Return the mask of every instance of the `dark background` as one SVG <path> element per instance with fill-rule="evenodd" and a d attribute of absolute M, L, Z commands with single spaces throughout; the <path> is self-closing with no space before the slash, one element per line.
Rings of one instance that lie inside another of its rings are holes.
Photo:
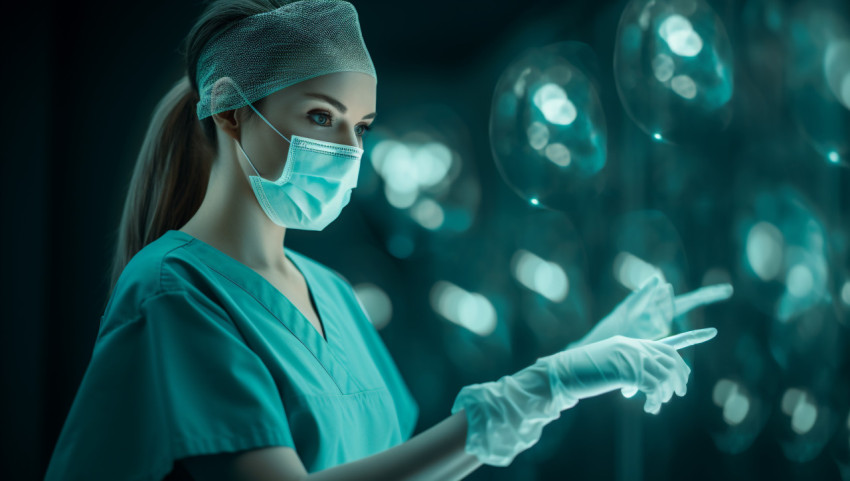
<path fill-rule="evenodd" d="M 470 277 L 492 256 L 505 254 L 489 245 L 522 225 L 524 217 L 533 210 L 500 179 L 490 151 L 487 126 L 494 86 L 505 66 L 524 49 L 560 40 L 578 40 L 591 46 L 600 60 L 600 91 L 608 122 L 608 151 L 614 167 L 628 172 L 628 182 L 612 183 L 592 215 L 567 212 L 584 242 L 589 285 L 600 287 L 612 253 L 598 244 L 606 235 L 608 222 L 618 213 L 641 208 L 660 209 L 674 222 L 688 251 L 691 287 L 697 287 L 708 266 L 733 263 L 736 254 L 728 237 L 736 207 L 727 194 L 746 161 L 746 147 L 755 142 L 794 156 L 779 173 L 759 163 L 766 176 L 788 180 L 812 200 L 828 230 L 846 232 L 850 202 L 848 169 L 828 165 L 802 138 L 781 104 L 768 103 L 768 111 L 742 101 L 727 134 L 690 145 L 685 151 L 711 161 L 678 197 L 653 194 L 668 164 L 652 161 L 677 155 L 670 146 L 653 143 L 630 121 L 616 95 L 612 65 L 614 38 L 624 1 L 452 1 L 400 2 L 355 0 L 364 37 L 379 75 L 378 102 L 379 122 L 404 117 L 407 106 L 434 103 L 450 104 L 469 130 L 482 200 L 472 230 L 449 243 L 427 243 L 409 259 L 388 258 L 383 272 L 364 272 L 351 259 L 362 248 L 384 250 L 381 230 L 367 214 L 369 202 L 356 196 L 339 221 L 321 233 L 289 232 L 286 244 L 338 270 L 355 283 L 375 277 L 400 279 L 403 304 L 394 305 L 393 322 L 380 331 L 422 408 L 417 433 L 446 417 L 459 387 L 514 372 L 544 354 L 525 342 L 529 334 L 513 324 L 510 356 L 475 376 L 455 371 L 444 352 L 455 328 L 427 309 L 428 291 L 436 276 L 428 267 L 431 263 L 467 262 Z M 12 479 L 40 479 L 89 360 L 108 287 L 108 270 L 126 188 L 153 107 L 184 71 L 177 47 L 203 8 L 196 2 L 43 2 L 3 7 L 4 85 L 2 207 L 3 400 L 2 469 Z M 839 461 L 847 463 L 847 359 L 838 359 L 831 441 L 810 461 L 795 463 L 782 454 L 778 390 L 765 388 L 763 395 L 775 412 L 750 447 L 738 454 L 723 453 L 712 439 L 711 382 L 698 371 L 729 354 L 720 342 L 697 353 L 689 396 L 666 405 L 659 416 L 644 415 L 640 404 L 610 395 L 577 406 L 544 430 L 542 443 L 519 456 L 509 468 L 481 467 L 469 479 L 773 479 L 840 480 Z M 743 300 L 705 310 L 705 325 L 749 325 L 756 342 L 764 341 L 768 318 Z M 714 0 L 709 2 L 726 25 L 733 47 L 745 38 L 741 14 L 746 1 Z M 757 74 L 748 76 L 745 56 L 736 56 L 736 97 L 758 93 Z M 596 298 L 588 318 L 598 320 L 622 297 L 623 291 Z M 698 203 L 709 202 L 716 231 L 693 220 Z M 837 272 L 849 266 L 841 243 L 833 256 Z M 773 364 L 768 370 L 778 385 L 791 384 Z M 847 323 L 841 324 L 841 352 L 846 351 Z M 847 1 L 832 2 L 847 20 Z M 424 378 L 442 380 L 436 395 Z"/>

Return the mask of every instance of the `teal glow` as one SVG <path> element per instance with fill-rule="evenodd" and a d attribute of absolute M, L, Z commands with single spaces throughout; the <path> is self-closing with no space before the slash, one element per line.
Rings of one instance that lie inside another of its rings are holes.
<path fill-rule="evenodd" d="M 770 281 L 778 276 L 782 267 L 782 255 L 785 244 L 782 234 L 774 225 L 768 222 L 763 221 L 754 225 L 748 233 L 746 243 L 746 254 L 749 265 L 755 274 L 764 281 Z"/>
<path fill-rule="evenodd" d="M 672 52 L 680 56 L 687 57 L 693 57 L 699 54 L 703 47 L 703 41 L 699 34 L 695 32 L 689 20 L 681 15 L 675 14 L 665 19 L 662 23 L 659 29 L 659 34 L 665 41 Z"/>
<path fill-rule="evenodd" d="M 830 162 L 837 164 L 840 162 L 840 158 L 839 154 L 835 151 L 830 151 L 827 156 Z"/>
<path fill-rule="evenodd" d="M 489 127 L 490 146 L 501 177 L 515 192 L 532 205 L 567 210 L 585 204 L 579 197 L 590 195 L 591 189 L 582 188 L 592 185 L 595 178 L 603 172 L 607 155 L 607 129 L 604 112 L 597 92 L 595 51 L 587 45 L 577 42 L 559 42 L 527 50 L 509 64 L 500 76 L 492 97 Z"/>
<path fill-rule="evenodd" d="M 523 286 L 540 294 L 555 303 L 563 301 L 569 293 L 569 278 L 562 267 L 556 263 L 544 259 L 522 248 L 513 255 L 511 263 L 511 271 L 513 275 Z"/>
<path fill-rule="evenodd" d="M 620 19 L 614 53 L 614 74 L 618 95 L 627 113 L 642 130 L 659 141 L 675 144 L 697 141 L 721 132 L 728 126 L 732 116 L 731 100 L 734 92 L 734 62 L 731 44 L 721 20 L 706 1 L 700 0 L 675 1 L 669 0 L 630 0 L 624 9 Z"/>
<path fill-rule="evenodd" d="M 482 337 L 491 334 L 496 327 L 497 317 L 495 309 L 488 299 L 481 294 L 469 292 L 454 284 L 447 281 L 439 281 L 431 288 L 430 299 L 433 310 L 448 320 Z"/>
<path fill-rule="evenodd" d="M 549 123 L 560 125 L 568 125 L 573 123 L 577 115 L 577 111 L 575 105 L 571 102 L 566 93 L 562 88 L 557 85 L 551 83 L 547 83 L 537 90 L 533 97 L 533 101 Z"/>

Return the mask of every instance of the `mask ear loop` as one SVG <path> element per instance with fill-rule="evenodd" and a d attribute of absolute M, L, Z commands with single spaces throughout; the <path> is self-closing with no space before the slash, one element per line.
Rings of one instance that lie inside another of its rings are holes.
<path fill-rule="evenodd" d="M 231 84 L 237 91 L 251 109 L 270 127 L 277 133 L 291 144 L 291 141 L 282 134 L 256 109 L 243 93 L 236 83 L 231 80 Z"/>
<path fill-rule="evenodd" d="M 230 84 L 240 95 L 246 102 L 249 107 L 271 128 L 288 142 L 293 143 L 281 133 L 257 110 L 247 98 L 236 83 L 236 82 L 228 78 Z M 292 171 L 292 162 L 286 161 L 281 177 L 281 178 L 274 182 L 281 185 L 288 181 Z M 257 175 L 257 177 L 263 178 L 259 173 L 241 146 L 240 142 L 236 141 L 237 145 L 243 153 L 254 171 Z"/>
<path fill-rule="evenodd" d="M 236 141 L 237 145 L 245 156 L 249 163 L 249 164 L 255 172 L 257 176 L 257 177 L 261 177 L 259 173 L 255 167 L 247 154 L 241 146 L 240 142 Z"/>

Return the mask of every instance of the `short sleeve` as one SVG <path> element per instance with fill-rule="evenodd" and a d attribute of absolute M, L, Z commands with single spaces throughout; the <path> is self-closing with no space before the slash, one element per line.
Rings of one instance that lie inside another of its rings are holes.
<path fill-rule="evenodd" d="M 185 456 L 229 452 L 268 446 L 294 446 L 280 394 L 270 373 L 257 355 L 250 350 L 224 311 L 207 297 L 183 291 L 156 294 L 141 303 L 139 318 L 124 322 L 106 319 L 89 364 L 51 458 L 45 480 L 161 480 L 173 467 L 174 461 Z"/>

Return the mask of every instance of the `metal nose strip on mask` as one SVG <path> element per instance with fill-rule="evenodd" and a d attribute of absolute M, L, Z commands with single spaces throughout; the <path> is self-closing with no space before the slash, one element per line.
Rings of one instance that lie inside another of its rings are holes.
<path fill-rule="evenodd" d="M 332 155 L 339 157 L 359 158 L 362 154 L 363 150 L 359 148 L 312 139 L 297 136 L 293 136 L 293 141 L 301 150 L 309 150 L 314 152 Z"/>
<path fill-rule="evenodd" d="M 319 153 L 326 153 L 336 155 L 343 153 L 354 156 L 363 154 L 363 149 L 356 147 L 333 143 L 319 140 L 300 137 L 300 143 L 309 146 L 329 147 L 327 150 L 313 150 Z M 291 144 L 294 141 L 298 141 L 298 136 L 293 135 L 293 140 L 288 139 L 273 126 L 247 99 L 237 85 L 233 85 L 247 103 L 248 106 L 272 129 Z"/>

